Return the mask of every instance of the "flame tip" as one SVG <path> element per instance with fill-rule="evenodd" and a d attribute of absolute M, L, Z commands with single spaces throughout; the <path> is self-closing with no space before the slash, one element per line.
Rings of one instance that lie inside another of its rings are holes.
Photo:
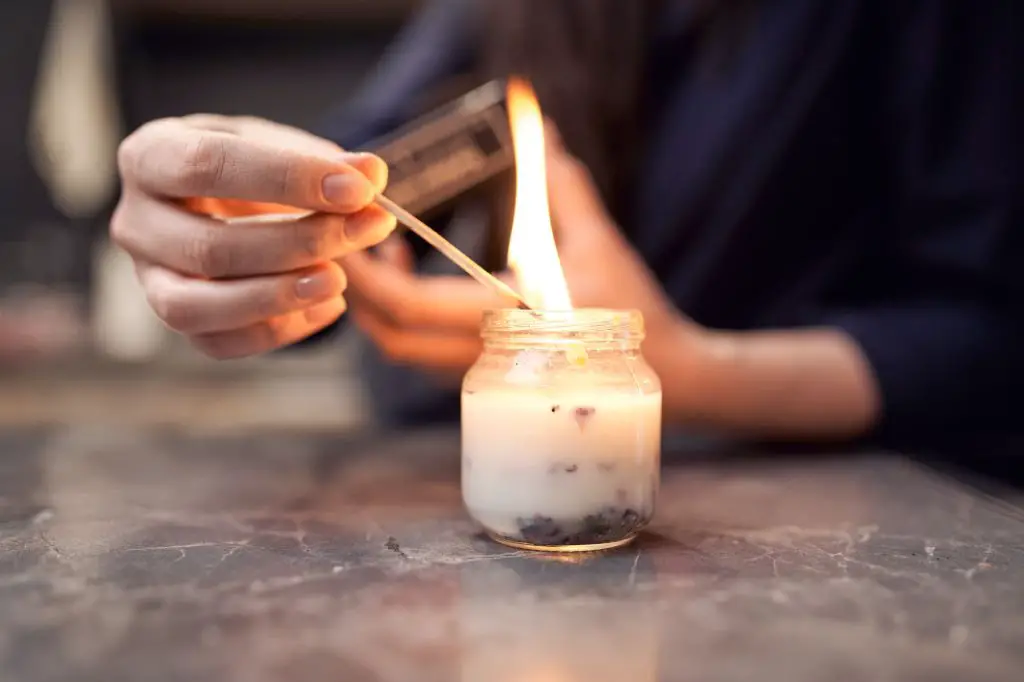
<path fill-rule="evenodd" d="M 533 308 L 571 309 L 572 305 L 565 277 L 559 260 L 551 223 L 547 193 L 547 181 L 543 115 L 537 98 L 529 81 L 519 76 L 509 76 L 506 92 L 508 112 L 515 158 L 516 190 L 513 222 L 508 252 L 508 260 L 529 306 Z"/>

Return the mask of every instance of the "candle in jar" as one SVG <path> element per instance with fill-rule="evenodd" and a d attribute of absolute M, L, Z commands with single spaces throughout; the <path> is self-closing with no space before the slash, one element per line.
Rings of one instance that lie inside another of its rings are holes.
<path fill-rule="evenodd" d="M 467 378 L 462 397 L 463 498 L 470 513 L 493 537 L 508 544 L 551 549 L 592 549 L 626 543 L 651 519 L 659 480 L 661 424 L 661 392 L 654 375 L 630 348 L 638 343 L 589 350 L 586 363 L 574 362 L 573 349 L 541 332 L 541 337 L 529 341 L 519 337 L 516 349 L 491 348 Z"/>

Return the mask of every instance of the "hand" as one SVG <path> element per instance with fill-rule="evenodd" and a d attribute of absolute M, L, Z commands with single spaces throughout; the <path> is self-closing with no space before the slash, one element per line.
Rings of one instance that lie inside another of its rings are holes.
<path fill-rule="evenodd" d="M 255 119 L 201 115 L 177 119 L 163 119 L 145 125 L 122 142 L 118 158 L 124 190 L 110 225 L 112 239 L 133 257 L 138 275 L 152 308 L 168 326 L 184 334 L 200 351 L 217 358 L 249 356 L 293 343 L 331 324 L 345 309 L 346 277 L 336 261 L 347 254 L 379 243 L 393 231 L 395 219 L 371 202 L 386 184 L 387 170 L 382 160 L 367 154 L 348 154 L 332 143 L 291 128 Z M 223 218 L 249 217 L 268 213 L 287 214 L 270 222 L 227 223 Z"/>
<path fill-rule="evenodd" d="M 355 253 L 342 260 L 349 277 L 353 320 L 393 362 L 412 365 L 451 380 L 459 379 L 480 353 L 479 327 L 483 310 L 504 305 L 497 296 L 474 281 L 464 277 L 415 275 L 408 246 L 399 236 L 393 236 L 379 248 L 379 254 Z M 574 304 L 578 307 L 635 308 L 643 312 L 649 339 L 672 336 L 683 326 L 693 326 L 676 311 L 639 255 L 633 250 L 609 216 L 585 167 L 565 151 L 556 135 L 549 131 L 548 171 L 550 203 L 562 263 Z M 500 273 L 507 282 L 513 282 L 510 273 Z"/>

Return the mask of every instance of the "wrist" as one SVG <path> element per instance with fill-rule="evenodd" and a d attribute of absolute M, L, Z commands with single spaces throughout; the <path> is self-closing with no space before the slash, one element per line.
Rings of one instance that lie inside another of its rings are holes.
<path fill-rule="evenodd" d="M 751 332 L 714 331 L 676 328 L 669 340 L 655 342 L 650 361 L 662 380 L 665 423 L 761 437 L 846 439 L 863 435 L 878 421 L 881 408 L 877 386 L 873 374 L 854 343 L 843 334 L 823 329 Z"/>
<path fill-rule="evenodd" d="M 645 359 L 659 377 L 663 394 L 663 411 L 667 425 L 692 425 L 700 421 L 701 401 L 700 396 L 706 392 L 713 381 L 717 365 L 727 345 L 723 334 L 704 328 L 681 316 L 650 327 L 643 349 Z"/>

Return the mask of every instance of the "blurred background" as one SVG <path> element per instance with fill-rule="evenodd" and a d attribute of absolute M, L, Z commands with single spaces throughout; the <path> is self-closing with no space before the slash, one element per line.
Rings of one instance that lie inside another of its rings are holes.
<path fill-rule="evenodd" d="M 147 309 L 129 263 L 106 242 L 107 220 L 119 194 L 114 157 L 120 137 L 152 118 L 198 112 L 255 115 L 302 127 L 315 127 L 330 105 L 353 91 L 416 4 L 415 0 L 35 0 L 0 3 L 0 160 L 0 205 L 5 213 L 0 225 L 0 424 L 188 423 L 192 428 L 313 427 L 336 428 L 363 424 L 368 417 L 352 365 L 353 352 L 339 352 L 338 344 L 253 360 L 225 363 L 204 360 L 167 332 Z"/>

